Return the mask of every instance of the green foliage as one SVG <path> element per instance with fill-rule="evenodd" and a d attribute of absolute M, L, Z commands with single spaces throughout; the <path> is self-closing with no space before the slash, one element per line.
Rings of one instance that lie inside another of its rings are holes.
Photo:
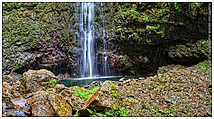
<path fill-rule="evenodd" d="M 207 40 L 201 40 L 200 43 L 204 45 L 208 45 L 209 41 Z"/>
<path fill-rule="evenodd" d="M 105 112 L 105 115 L 109 117 L 115 117 L 113 116 L 117 117 L 119 116 L 120 117 L 128 117 L 129 116 L 127 111 L 123 108 L 119 108 L 116 106 L 115 106 L 111 107 L 111 109 L 109 111 Z"/>
<path fill-rule="evenodd" d="M 204 61 L 199 63 L 199 67 L 201 68 L 200 71 L 201 72 L 205 71 L 207 69 L 208 65 L 208 60 L 206 60 Z"/>
<path fill-rule="evenodd" d="M 54 87 L 56 85 L 57 81 L 56 79 L 52 78 L 50 78 L 49 81 L 49 83 L 53 85 Z"/>
<path fill-rule="evenodd" d="M 160 28 L 160 24 L 155 25 L 157 26 L 152 26 L 148 25 L 146 26 L 146 30 L 148 30 L 150 34 L 153 30 L 156 34 L 157 34 L 161 36 L 162 37 L 166 36 L 165 35 L 164 30 L 161 30 Z"/>
<path fill-rule="evenodd" d="M 143 15 L 143 22 L 148 22 L 149 21 L 149 17 L 145 12 Z"/>
<path fill-rule="evenodd" d="M 89 93 L 85 91 L 81 91 L 80 89 L 76 89 L 74 93 L 74 95 L 85 99 L 86 98 L 88 97 Z"/>
<path fill-rule="evenodd" d="M 80 116 L 79 115 L 79 110 L 77 110 L 73 116 L 76 117 Z"/>
<path fill-rule="evenodd" d="M 202 6 L 201 5 L 201 3 L 199 2 L 197 2 L 194 4 L 198 7 Z"/>
<path fill-rule="evenodd" d="M 90 92 L 88 93 L 93 94 L 100 88 L 96 86 L 92 88 L 88 91 Z"/>
<path fill-rule="evenodd" d="M 121 108 L 119 112 L 120 117 L 128 117 L 129 116 L 125 109 L 123 108 Z"/>
<path fill-rule="evenodd" d="M 93 94 L 100 88 L 96 86 L 94 87 L 88 91 L 83 91 L 79 89 L 77 89 L 75 90 L 74 95 L 79 97 L 85 99 L 86 101 L 90 99 L 92 94 Z"/>
<path fill-rule="evenodd" d="M 96 110 L 95 109 L 91 110 L 93 109 L 88 109 L 87 107 L 87 110 L 90 114 L 92 116 L 98 116 L 101 117 L 99 116 L 104 117 L 107 115 L 100 113 L 96 112 Z"/>
<path fill-rule="evenodd" d="M 38 4 L 37 2 L 29 2 L 31 3 L 27 2 L 29 3 L 25 2 L 27 3 L 21 2 L 3 2 L 2 4 L 3 8 L 2 6 L 3 12 L 4 13 L 2 14 L 7 15 L 13 12 L 14 11 L 21 11 L 34 9 Z"/>
<path fill-rule="evenodd" d="M 14 68 L 15 70 L 21 68 L 22 65 L 18 63 L 14 63 Z"/>
<path fill-rule="evenodd" d="M 160 28 L 160 24 L 156 25 L 158 26 L 153 26 L 147 25 L 146 28 L 147 30 L 151 30 L 156 31 Z"/>
<path fill-rule="evenodd" d="M 174 6 L 176 11 L 180 12 L 181 10 L 179 4 L 176 2 L 174 2 Z"/>
<path fill-rule="evenodd" d="M 125 109 L 123 108 L 122 108 L 118 110 L 119 109 L 114 107 L 116 106 L 113 106 L 110 110 L 103 113 L 98 113 L 95 109 L 91 109 L 87 108 L 87 112 L 88 111 L 90 115 L 88 116 L 95 116 L 110 117 L 128 117 L 129 116 Z"/>
<path fill-rule="evenodd" d="M 164 113 L 164 117 L 174 117 L 174 114 L 170 113 L 166 113 L 165 115 Z"/>

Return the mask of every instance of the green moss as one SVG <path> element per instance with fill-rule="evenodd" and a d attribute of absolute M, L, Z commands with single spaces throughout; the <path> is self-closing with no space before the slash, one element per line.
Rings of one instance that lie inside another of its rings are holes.
<path fill-rule="evenodd" d="M 31 54 L 34 54 L 36 51 L 30 49 L 37 49 L 39 43 L 45 45 L 49 47 L 50 39 L 54 36 L 58 38 L 57 40 L 61 40 L 63 44 L 65 41 L 67 45 L 68 43 L 68 47 L 72 47 L 73 45 L 67 42 L 71 43 L 71 41 L 75 42 L 73 38 L 73 34 L 68 26 L 73 24 L 74 20 L 73 13 L 75 12 L 73 8 L 72 3 L 36 3 L 30 2 L 32 3 L 28 3 L 16 2 L 18 3 L 10 2 L 4 2 L 3 5 L 3 21 L 2 30 L 3 30 L 2 34 L 4 43 L 3 48 L 3 58 L 9 62 L 7 67 L 3 67 L 3 70 L 9 70 L 8 72 L 13 69 L 17 69 L 21 67 L 16 64 L 17 58 L 16 54 L 30 51 Z M 21 66 L 25 65 L 24 63 L 20 63 Z M 8 56 L 13 56 L 9 58 Z"/>
<path fill-rule="evenodd" d="M 22 67 L 22 64 L 16 63 L 14 63 L 14 66 L 13 66 L 15 70 L 16 70 Z"/>
<path fill-rule="evenodd" d="M 208 60 L 206 60 L 204 61 L 199 63 L 198 65 L 199 65 L 201 69 L 200 70 L 201 72 L 206 70 L 208 67 Z"/>
<path fill-rule="evenodd" d="M 116 84 L 114 84 L 111 82 L 109 82 L 111 89 L 111 95 L 115 97 L 113 98 L 119 98 L 119 94 L 117 89 L 115 85 Z"/>
<path fill-rule="evenodd" d="M 57 95 L 56 97 L 55 95 L 55 101 L 56 111 L 59 115 L 60 116 L 72 116 L 72 108 L 66 101 L 62 96 Z"/>

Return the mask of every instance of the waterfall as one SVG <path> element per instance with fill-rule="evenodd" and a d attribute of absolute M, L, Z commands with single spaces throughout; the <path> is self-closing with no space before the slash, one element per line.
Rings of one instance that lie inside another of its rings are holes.
<path fill-rule="evenodd" d="M 81 77 L 89 77 L 108 76 L 109 74 L 108 55 L 107 38 L 108 36 L 106 28 L 105 7 L 105 3 L 87 3 L 81 2 L 83 3 L 77 3 L 76 6 L 77 13 L 76 16 L 76 23 L 78 24 L 77 31 L 77 38 L 80 42 L 80 46 L 81 50 L 80 55 L 80 62 L 79 60 L 80 66 L 80 73 Z M 100 52 L 96 51 L 99 50 Z"/>
<path fill-rule="evenodd" d="M 95 72 L 95 66 L 94 62 L 95 58 L 94 47 L 94 28 L 93 23 L 95 18 L 94 17 L 94 3 L 81 3 L 80 14 L 80 23 L 79 27 L 80 31 L 80 36 L 82 51 L 82 66 L 81 77 L 93 77 Z"/>

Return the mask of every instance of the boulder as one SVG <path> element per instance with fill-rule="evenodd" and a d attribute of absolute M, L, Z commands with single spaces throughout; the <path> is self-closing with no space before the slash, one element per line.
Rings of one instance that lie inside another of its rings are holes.
<path fill-rule="evenodd" d="M 102 88 L 101 86 L 99 97 L 98 95 L 97 99 L 102 106 L 109 107 L 113 107 L 115 105 L 119 106 L 120 93 L 118 89 L 118 86 L 113 83 L 114 82 L 109 81 L 105 81 L 102 85 Z"/>
<path fill-rule="evenodd" d="M 55 94 L 54 96 L 53 94 L 49 96 L 49 99 L 52 106 L 57 115 L 61 117 L 65 117 L 65 116 L 67 117 L 72 116 L 72 109 L 71 105 L 67 102 L 63 96 Z"/>
<path fill-rule="evenodd" d="M 45 117 L 50 116 L 56 116 L 56 114 L 53 109 L 48 99 L 49 95 L 47 92 L 43 91 L 39 91 L 35 93 L 34 94 L 31 98 L 30 97 L 27 101 L 27 103 L 31 106 L 32 116 L 41 116 Z"/>
<path fill-rule="evenodd" d="M 42 86 L 47 86 L 48 83 L 50 79 L 57 79 L 57 77 L 51 72 L 45 69 L 40 69 L 42 70 L 30 70 L 24 73 L 23 76 L 23 85 L 25 86 L 26 90 L 26 91 L 35 92 L 39 90 Z"/>
<path fill-rule="evenodd" d="M 31 108 L 32 108 L 32 116 L 65 116 L 72 116 L 72 108 L 70 104 L 65 100 L 63 96 L 57 94 L 51 90 L 47 90 L 49 91 L 38 91 L 35 93 L 34 93 L 32 97 L 27 100 L 28 104 L 30 104 Z"/>
<path fill-rule="evenodd" d="M 80 110 L 86 103 L 88 99 L 92 96 L 87 89 L 76 86 L 68 88 L 65 88 L 60 94 L 65 97 L 72 106 L 73 108 L 73 110 Z"/>
<path fill-rule="evenodd" d="M 23 87 L 19 81 L 15 82 L 17 83 L 12 84 L 6 83 L 8 82 L 3 82 L 2 89 L 2 97 L 10 97 L 11 99 L 14 98 L 22 97 L 22 94 L 20 92 L 23 88 Z"/>

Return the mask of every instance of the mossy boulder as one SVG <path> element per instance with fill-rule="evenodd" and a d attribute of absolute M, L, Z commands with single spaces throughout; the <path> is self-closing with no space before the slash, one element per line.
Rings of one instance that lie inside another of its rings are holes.
<path fill-rule="evenodd" d="M 193 61 L 197 59 L 200 60 L 211 58 L 211 49 L 210 51 L 211 46 L 211 42 L 210 42 L 207 40 L 205 40 L 201 39 L 194 43 L 181 44 L 179 45 L 170 46 L 168 50 L 168 56 L 172 61 L 181 63 L 190 62 L 191 59 Z"/>
<path fill-rule="evenodd" d="M 101 104 L 103 105 L 101 106 L 109 107 L 118 106 L 116 107 L 120 106 L 120 105 L 118 101 L 120 100 L 120 96 L 121 96 L 117 85 L 116 85 L 110 81 L 107 81 L 103 82 L 103 83 L 101 87 L 99 97 L 98 95 L 97 99 L 100 103 Z"/>
<path fill-rule="evenodd" d="M 32 111 L 32 116 L 65 116 L 72 116 L 72 108 L 70 104 L 65 100 L 63 96 L 57 94 L 53 91 L 49 91 L 51 90 L 47 91 L 39 91 L 33 94 L 33 96 L 27 100 L 28 104 L 30 104 Z"/>
<path fill-rule="evenodd" d="M 46 88 L 50 86 L 48 85 L 51 85 L 51 80 L 57 80 L 57 77 L 51 72 L 45 69 L 40 69 L 42 70 L 30 70 L 26 72 L 23 74 L 23 78 L 22 82 L 26 89 L 26 92 L 35 92 L 42 88 Z"/>

